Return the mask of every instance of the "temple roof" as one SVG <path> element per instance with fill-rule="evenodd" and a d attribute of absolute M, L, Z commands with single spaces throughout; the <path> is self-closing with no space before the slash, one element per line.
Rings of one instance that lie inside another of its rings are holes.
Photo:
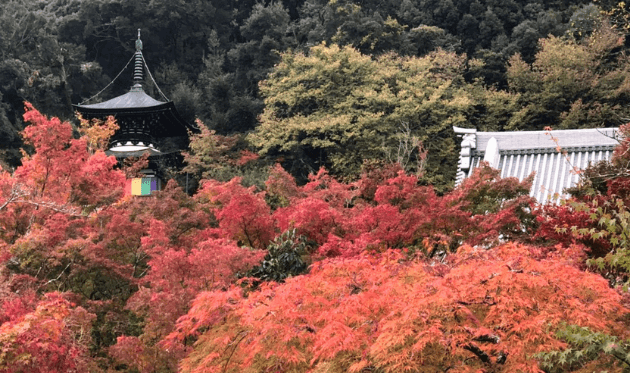
<path fill-rule="evenodd" d="M 500 149 L 505 151 L 510 150 L 535 149 L 555 149 L 558 145 L 563 148 L 567 148 L 595 146 L 614 146 L 619 143 L 614 137 L 615 128 L 601 128 L 599 129 L 555 130 L 549 131 L 522 131 L 500 132 L 476 132 L 477 142 L 477 151 L 483 151 L 487 146 L 489 140 L 494 137 L 498 141 Z M 552 140 L 552 136 L 558 140 L 558 144 Z"/>
<path fill-rule="evenodd" d="M 479 132 L 474 129 L 467 129 L 454 127 L 455 133 L 463 138 L 458 169 L 457 184 L 469 177 L 482 160 L 501 171 L 501 177 L 516 177 L 521 181 L 534 172 L 535 176 L 530 195 L 540 203 L 553 202 L 566 195 L 565 189 L 577 184 L 579 177 L 577 170 L 585 169 L 589 164 L 610 159 L 614 148 L 618 143 L 616 136 L 616 128 L 540 131 L 486 132 Z M 562 149 L 565 154 L 559 153 L 558 148 Z"/>
<path fill-rule="evenodd" d="M 103 102 L 87 105 L 76 105 L 77 108 L 104 110 L 114 110 L 134 108 L 154 108 L 166 104 L 166 102 L 156 100 L 147 94 L 141 89 L 133 89 L 125 94 Z"/>

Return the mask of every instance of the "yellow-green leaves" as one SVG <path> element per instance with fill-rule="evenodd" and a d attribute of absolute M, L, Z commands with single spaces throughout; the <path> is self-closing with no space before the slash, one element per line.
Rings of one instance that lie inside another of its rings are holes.
<path fill-rule="evenodd" d="M 618 104 L 628 95 L 630 86 L 627 77 L 630 66 L 620 50 L 624 37 L 608 25 L 604 23 L 588 37 L 578 41 L 568 37 L 558 37 L 550 36 L 539 41 L 539 49 L 532 64 L 528 64 L 517 54 L 510 59 L 507 74 L 510 91 L 521 95 L 517 100 L 520 109 L 513 114 L 506 129 L 541 129 L 549 124 L 561 128 L 589 128 L 621 125 L 619 118 L 628 116 L 628 109 Z"/>
<path fill-rule="evenodd" d="M 289 163 L 289 170 L 299 166 L 306 172 L 325 167 L 338 177 L 352 178 L 357 176 L 363 161 L 369 159 L 382 159 L 400 144 L 400 130 L 403 123 L 411 129 L 410 135 L 419 138 L 430 151 L 426 176 L 442 186 L 449 183 L 455 174 L 457 156 L 452 136 L 452 126 L 466 124 L 466 113 L 472 104 L 463 79 L 466 58 L 453 53 L 438 51 L 422 58 L 404 57 L 391 53 L 374 58 L 362 54 L 351 47 L 321 44 L 310 49 L 309 54 L 286 52 L 269 78 L 260 84 L 260 90 L 265 99 L 265 108 L 256 131 L 248 139 L 259 148 L 262 154 L 277 155 Z M 436 178 L 437 173 L 448 176 Z"/>

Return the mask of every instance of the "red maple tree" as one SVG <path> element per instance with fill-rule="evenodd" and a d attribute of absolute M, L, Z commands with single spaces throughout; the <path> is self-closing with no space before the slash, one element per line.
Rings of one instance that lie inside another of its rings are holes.
<path fill-rule="evenodd" d="M 570 324 L 624 338 L 626 332 L 618 317 L 627 314 L 620 297 L 601 277 L 584 271 L 585 248 L 556 229 L 558 224 L 583 224 L 594 210 L 570 217 L 571 207 L 559 205 L 557 215 L 534 208 L 528 194 L 531 180 L 501 179 L 497 171 L 483 165 L 454 191 L 441 195 L 397 167 L 368 165 L 360 180 L 342 184 L 322 169 L 301 187 L 278 164 L 270 170 L 265 191 L 243 187 L 238 177 L 226 183 L 207 179 L 195 196 L 189 196 L 173 182 L 149 198 L 122 197 L 123 173 L 114 168 L 115 160 L 101 151 L 113 123 L 82 131 L 82 138 L 73 139 L 70 124 L 47 118 L 27 104 L 25 139 L 34 148 L 17 170 L 0 175 L 0 371 L 96 371 L 116 366 L 139 372 L 182 369 L 190 372 L 233 371 L 481 371 L 539 371 L 535 353 L 566 348 L 568 342 L 553 333 Z M 271 252 L 311 264 L 310 272 L 267 273 L 286 269 Z M 285 283 L 238 280 L 257 264 L 261 274 Z M 530 243 L 551 236 L 563 245 L 536 246 Z M 280 248 L 300 246 L 300 252 L 266 251 L 270 244 Z M 609 184 L 619 202 L 625 183 Z M 589 367 L 605 366 L 597 359 Z M 605 202 L 610 194 L 591 201 Z M 601 236 L 602 245 L 611 245 Z"/>
<path fill-rule="evenodd" d="M 567 322 L 602 331 L 625 333 L 624 325 L 616 321 L 619 314 L 629 312 L 620 302 L 620 297 L 600 276 L 583 272 L 562 260 L 537 259 L 537 248 L 514 244 L 505 244 L 490 250 L 465 246 L 439 263 L 417 259 L 407 260 L 401 251 L 389 251 L 375 255 L 362 254 L 351 259 L 330 259 L 316 263 L 309 274 L 288 280 L 283 284 L 270 283 L 254 293 L 244 293 L 238 286 L 226 291 L 203 292 L 196 298 L 190 312 L 178 321 L 178 329 L 163 343 L 171 348 L 192 337 L 197 339 L 193 351 L 181 364 L 183 372 L 314 371 L 344 371 L 357 372 L 376 369 L 387 372 L 418 371 L 423 372 L 448 371 L 540 372 L 536 361 L 531 357 L 535 353 L 566 346 L 553 333 Z"/>

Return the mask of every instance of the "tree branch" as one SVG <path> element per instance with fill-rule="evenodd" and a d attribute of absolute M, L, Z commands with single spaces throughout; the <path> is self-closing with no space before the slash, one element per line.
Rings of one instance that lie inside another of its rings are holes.
<path fill-rule="evenodd" d="M 49 209 L 58 212 L 66 214 L 72 216 L 77 217 L 81 217 L 82 215 L 75 212 L 73 208 L 69 208 L 66 206 L 60 206 L 53 203 L 47 202 L 38 202 L 26 200 L 14 200 L 13 203 L 21 203 L 28 204 Z"/>
<path fill-rule="evenodd" d="M 464 349 L 469 351 L 476 355 L 481 361 L 487 364 L 493 363 L 492 362 L 489 356 L 482 350 L 477 346 L 473 344 L 469 344 L 463 347 Z"/>
<path fill-rule="evenodd" d="M 611 355 L 622 362 L 628 366 L 630 366 L 630 362 L 627 358 L 626 360 L 625 354 L 615 350 L 614 350 L 610 352 L 610 356 Z"/>
<path fill-rule="evenodd" d="M 241 338 L 238 341 L 234 342 L 234 347 L 231 352 L 226 361 L 224 366 L 223 371 L 225 373 L 227 370 L 228 365 L 231 358 L 235 352 L 237 348 L 240 343 L 249 333 L 245 331 L 246 332 L 240 332 L 243 334 Z"/>

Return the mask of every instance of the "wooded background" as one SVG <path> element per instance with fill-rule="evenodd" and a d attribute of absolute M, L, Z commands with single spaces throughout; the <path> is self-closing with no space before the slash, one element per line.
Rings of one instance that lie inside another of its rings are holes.
<path fill-rule="evenodd" d="M 501 130 L 617 126 L 630 116 L 625 104 L 628 92 L 625 32 L 628 26 L 626 9 L 612 1 L 549 1 L 391 0 L 387 1 L 309 0 L 292 1 L 140 0 L 10 0 L 0 3 L 0 135 L 3 143 L 0 158 L 7 167 L 19 165 L 23 107 L 25 99 L 44 113 L 66 119 L 74 119 L 71 104 L 83 102 L 108 85 L 131 58 L 138 28 L 142 29 L 144 54 L 159 86 L 189 122 L 197 118 L 218 135 L 240 135 L 248 148 L 274 161 L 279 160 L 300 182 L 324 165 L 337 177 L 354 179 L 363 159 L 385 159 L 398 152 L 402 141 L 418 140 L 428 152 L 425 180 L 439 188 L 452 187 L 458 151 L 450 126 L 455 124 L 486 130 Z M 130 68 L 95 100 L 105 100 L 125 92 L 131 84 Z M 270 130 L 279 118 L 282 128 L 301 128 L 281 135 Z M 146 91 L 157 93 L 148 78 Z M 330 65 L 328 58 L 343 64 Z"/>

